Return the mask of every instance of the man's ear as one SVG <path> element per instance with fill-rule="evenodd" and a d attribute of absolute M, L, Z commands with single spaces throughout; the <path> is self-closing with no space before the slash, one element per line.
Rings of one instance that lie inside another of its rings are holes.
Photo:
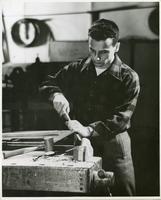
<path fill-rule="evenodd" d="M 118 52 L 120 48 L 120 42 L 117 42 L 115 46 L 116 50 L 115 48 L 115 52 Z"/>

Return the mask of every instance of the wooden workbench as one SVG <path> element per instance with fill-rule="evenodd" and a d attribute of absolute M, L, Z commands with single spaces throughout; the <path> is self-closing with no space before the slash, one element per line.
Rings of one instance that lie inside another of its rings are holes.
<path fill-rule="evenodd" d="M 72 160 L 73 156 L 67 155 L 57 155 L 50 157 L 40 157 L 37 161 L 33 161 L 33 157 L 34 158 L 45 153 L 44 151 L 37 151 L 15 156 L 3 160 L 2 165 L 2 187 L 3 191 L 7 190 L 28 191 L 48 191 L 61 192 L 84 193 L 90 193 L 92 184 L 93 171 L 102 168 L 102 161 L 100 157 L 93 157 L 90 161 L 82 162 Z"/>

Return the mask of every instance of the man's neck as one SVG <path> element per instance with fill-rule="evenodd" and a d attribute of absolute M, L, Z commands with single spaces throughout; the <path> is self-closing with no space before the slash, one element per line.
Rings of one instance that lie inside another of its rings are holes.
<path fill-rule="evenodd" d="M 97 76 L 98 76 L 104 72 L 105 70 L 106 72 L 106 68 L 97 68 L 96 66 L 95 70 L 96 68 L 96 72 Z"/>

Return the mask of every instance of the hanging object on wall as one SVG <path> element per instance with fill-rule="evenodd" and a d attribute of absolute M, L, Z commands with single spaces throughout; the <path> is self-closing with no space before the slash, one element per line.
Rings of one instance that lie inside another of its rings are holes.
<path fill-rule="evenodd" d="M 2 56 L 3 60 L 2 58 L 2 63 L 6 63 L 9 62 L 9 56 L 7 44 L 5 33 L 2 31 L 2 52 L 3 52 Z"/>
<path fill-rule="evenodd" d="M 6 63 L 10 61 L 10 57 L 8 43 L 7 35 L 6 31 L 6 27 L 3 13 L 2 11 L 2 53 L 3 51 L 2 56 L 2 63 Z"/>
<path fill-rule="evenodd" d="M 150 29 L 154 34 L 159 35 L 159 8 L 157 8 L 153 10 L 149 16 L 149 19 L 148 20 Z"/>
<path fill-rule="evenodd" d="M 26 19 L 21 19 L 16 22 L 12 27 L 11 32 L 13 40 L 16 44 L 25 47 L 32 47 L 39 46 L 47 42 L 48 37 L 50 36 L 54 39 L 53 35 L 49 27 L 43 20 L 39 20 L 35 19 L 25 18 Z"/>

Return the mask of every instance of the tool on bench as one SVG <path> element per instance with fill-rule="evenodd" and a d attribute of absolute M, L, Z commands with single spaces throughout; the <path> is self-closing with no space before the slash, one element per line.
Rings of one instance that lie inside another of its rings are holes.
<path fill-rule="evenodd" d="M 49 133 L 37 133 L 35 135 L 33 131 L 30 135 L 33 139 L 36 136 L 37 139 L 41 139 L 41 145 L 9 151 L 3 152 L 4 158 L 27 153 L 31 152 L 29 155 L 24 155 L 21 157 L 15 159 L 3 160 L 6 165 L 3 170 L 3 181 L 3 188 L 10 189 L 21 189 L 23 190 L 28 189 L 32 190 L 34 188 L 35 191 L 39 191 L 43 189 L 46 191 L 46 181 L 48 184 L 47 190 L 50 191 L 60 192 L 64 191 L 86 193 L 92 192 L 92 194 L 99 192 L 111 196 L 110 189 L 114 182 L 113 173 L 111 172 L 107 172 L 101 169 L 102 162 L 101 159 L 93 156 L 93 149 L 88 138 L 81 138 L 78 133 L 68 130 L 68 133 L 61 132 L 57 131 L 53 131 Z M 66 149 L 60 152 L 56 150 L 55 143 L 73 134 L 77 142 L 74 142 L 75 146 L 71 145 L 68 145 L 68 149 Z M 27 137 L 28 133 L 13 133 L 14 138 L 25 139 L 29 141 L 29 137 Z M 64 113 L 62 117 L 66 122 L 71 120 L 68 114 Z M 8 134 L 5 138 L 11 140 L 12 138 L 12 134 Z M 18 175 L 19 179 L 17 184 L 15 183 L 15 179 Z M 45 183 L 41 180 L 42 176 L 46 179 Z M 73 151 L 73 156 L 66 153 Z M 33 152 L 37 150 L 44 150 L 46 151 Z M 40 162 L 35 162 L 40 159 L 38 158 L 42 158 Z M 13 160 L 16 163 L 13 167 Z M 28 167 L 28 162 L 32 163 Z M 68 180 L 70 180 L 70 184 L 68 184 Z M 26 179 L 24 182 L 24 175 Z M 58 174 L 58 169 L 60 171 Z M 32 181 L 30 180 L 32 176 Z M 10 163 L 10 166 L 7 164 Z"/>
<path fill-rule="evenodd" d="M 47 130 L 45 131 L 31 131 L 15 132 L 5 133 L 1 136 L 3 136 L 3 148 L 4 146 L 6 150 L 3 150 L 3 158 L 5 159 L 14 156 L 27 153 L 30 152 L 40 150 L 44 150 L 44 148 L 46 152 L 53 151 L 53 148 L 54 144 L 60 141 L 69 136 L 74 134 L 74 132 L 66 130 L 61 131 L 59 130 Z M 17 147 L 21 147 L 21 148 L 14 150 L 8 150 L 7 147 L 9 147 L 9 149 Z M 15 144 L 15 140 L 17 141 Z M 31 136 L 31 140 L 30 138 Z M 13 144 L 12 142 L 13 140 Z"/>
<path fill-rule="evenodd" d="M 45 153 L 40 155 L 38 155 L 38 156 L 33 158 L 33 161 L 37 161 L 39 158 L 44 157 L 44 158 L 55 155 L 55 151 L 53 151 L 54 144 L 54 140 L 53 137 L 45 137 L 44 139 L 44 143 Z"/>
<path fill-rule="evenodd" d="M 38 159 L 42 157 L 45 158 L 55 155 L 55 152 L 53 151 L 48 151 L 50 152 L 45 152 L 45 153 L 40 155 L 33 158 L 33 161 L 37 161 Z"/>
<path fill-rule="evenodd" d="M 45 147 L 45 151 L 48 152 L 52 152 L 52 154 L 54 153 L 53 150 L 53 143 L 54 145 L 53 137 L 44 137 L 44 145 L 39 145 L 34 147 L 30 147 L 22 148 L 10 151 L 7 151 L 3 152 L 3 155 L 4 159 L 14 156 L 23 154 L 35 151 L 44 149 Z"/>
<path fill-rule="evenodd" d="M 28 147 L 14 150 L 10 151 L 3 152 L 3 157 L 4 159 L 14 156 L 27 153 L 32 152 L 38 150 L 40 150 L 44 148 L 44 145 L 39 145 L 41 146 L 33 147 Z"/>
<path fill-rule="evenodd" d="M 38 150 L 44 150 L 45 148 L 45 153 L 42 153 L 42 155 L 38 155 L 37 157 L 33 158 L 34 161 L 38 160 L 38 158 L 42 157 L 46 157 L 51 156 L 55 154 L 55 150 L 54 145 L 57 141 L 59 141 L 65 137 L 61 134 L 62 133 L 56 135 L 56 134 L 53 130 L 53 134 L 51 131 L 51 133 L 47 131 L 47 133 L 45 132 L 40 133 L 40 135 L 39 137 L 39 133 L 36 132 L 31 135 L 30 133 L 30 136 L 40 139 L 38 138 L 42 138 L 41 145 L 34 146 L 30 147 L 23 148 L 10 151 L 4 151 L 3 154 L 4 159 L 14 156 Z M 89 143 L 86 138 L 81 138 L 78 133 L 74 132 L 73 133 L 71 129 L 71 132 L 65 135 L 70 136 L 68 135 L 74 134 L 74 148 L 70 149 L 67 150 L 62 153 L 62 155 L 66 154 L 68 152 L 73 150 L 73 156 L 74 160 L 79 161 L 85 161 L 89 160 L 89 158 L 94 155 L 90 154 L 90 156 L 88 156 L 89 148 L 90 150 L 88 143 Z M 22 132 L 20 133 L 8 133 L 8 135 L 4 137 L 4 139 L 6 142 L 8 138 L 10 139 L 9 142 L 12 138 L 13 140 L 12 136 L 16 139 L 15 135 L 16 137 L 17 135 L 17 141 L 21 141 L 21 137 L 23 141 L 27 140 L 29 141 L 28 133 Z M 62 116 L 63 120 L 68 121 L 70 121 L 71 120 L 69 116 L 65 111 Z M 58 138 L 57 136 L 59 136 L 59 140 Z M 44 133 L 44 138 L 43 136 Z"/>

